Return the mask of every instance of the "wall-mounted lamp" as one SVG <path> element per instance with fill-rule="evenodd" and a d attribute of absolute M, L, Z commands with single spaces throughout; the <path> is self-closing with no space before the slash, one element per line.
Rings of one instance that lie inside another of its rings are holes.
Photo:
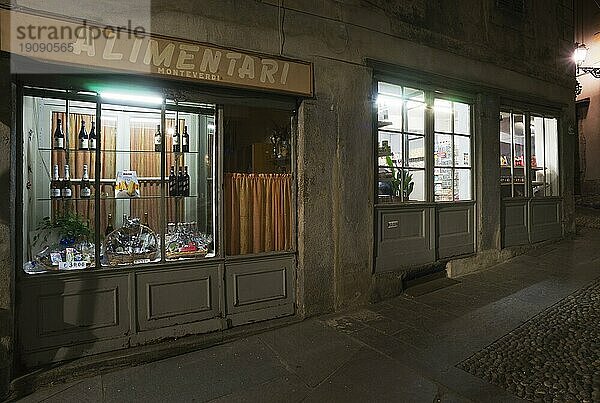
<path fill-rule="evenodd" d="M 573 59 L 576 64 L 577 68 L 577 77 L 588 73 L 592 75 L 595 78 L 600 78 L 600 67 L 595 67 L 583 66 L 588 53 L 588 49 L 584 43 L 577 43 L 573 54 Z M 576 89 L 576 95 L 580 95 L 582 90 L 581 84 L 577 80 Z"/>

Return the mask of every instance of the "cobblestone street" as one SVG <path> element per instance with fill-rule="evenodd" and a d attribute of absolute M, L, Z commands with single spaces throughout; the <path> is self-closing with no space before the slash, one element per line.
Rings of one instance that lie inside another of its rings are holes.
<path fill-rule="evenodd" d="M 396 298 L 359 309 L 312 319 L 221 345 L 133 367 L 113 371 L 43 389 L 22 400 L 31 402 L 100 401 L 215 401 L 224 402 L 253 401 L 275 402 L 316 401 L 488 402 L 537 401 L 598 401 L 599 362 L 600 230 L 583 229 L 576 238 L 540 247 L 492 268 L 455 279 L 439 279 L 437 287 L 409 292 Z"/>
<path fill-rule="evenodd" d="M 518 396 L 532 401 L 580 401 L 585 402 L 600 401 L 600 281 L 597 280 L 590 285 L 574 293 L 486 348 L 461 363 L 459 367 L 505 389 Z"/>

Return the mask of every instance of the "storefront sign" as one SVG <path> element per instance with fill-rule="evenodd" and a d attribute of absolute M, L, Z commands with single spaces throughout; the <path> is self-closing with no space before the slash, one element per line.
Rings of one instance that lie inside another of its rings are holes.
<path fill-rule="evenodd" d="M 129 72 L 157 75 L 182 80 L 276 91 L 306 96 L 313 96 L 312 64 L 304 62 L 272 57 L 200 43 L 165 37 L 146 33 L 143 27 L 124 26 L 120 27 L 92 25 L 86 21 L 79 22 L 67 21 L 12 10 L 0 9 L 0 49 L 6 52 L 58 64 L 75 65 Z"/>

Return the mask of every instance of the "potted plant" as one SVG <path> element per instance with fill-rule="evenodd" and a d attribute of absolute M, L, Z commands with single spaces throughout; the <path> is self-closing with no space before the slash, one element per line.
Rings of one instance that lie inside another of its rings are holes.
<path fill-rule="evenodd" d="M 412 174 L 407 171 L 396 166 L 390 156 L 386 156 L 386 162 L 392 173 L 392 177 L 390 181 L 393 195 L 392 194 L 393 201 L 408 200 L 414 188 L 414 184 Z M 402 194 L 402 198 L 400 197 Z"/>
<path fill-rule="evenodd" d="M 80 215 L 67 211 L 63 215 L 59 215 L 52 219 L 49 217 L 44 217 L 44 218 L 38 227 L 38 230 L 49 232 L 57 233 L 61 244 L 66 245 L 72 245 L 76 243 L 89 240 L 91 236 L 91 231 L 87 222 Z"/>

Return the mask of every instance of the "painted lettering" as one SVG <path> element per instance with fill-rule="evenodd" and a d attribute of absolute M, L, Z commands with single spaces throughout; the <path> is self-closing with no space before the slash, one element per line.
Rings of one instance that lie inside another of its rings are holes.
<path fill-rule="evenodd" d="M 230 60 L 228 68 L 227 73 L 229 76 L 233 76 L 236 63 L 236 61 L 242 57 L 243 56 L 239 53 L 235 52 L 229 52 L 225 55 Z"/>
<path fill-rule="evenodd" d="M 199 46 L 193 45 L 182 44 L 178 47 L 180 48 L 179 54 L 177 60 L 176 67 L 180 69 L 189 70 L 194 69 L 195 65 L 192 63 L 187 63 L 185 62 L 194 59 L 194 54 L 189 52 L 198 52 L 200 48 Z"/>
<path fill-rule="evenodd" d="M 170 67 L 172 62 L 175 46 L 173 43 L 168 44 L 163 50 L 163 51 L 159 53 L 159 45 L 157 41 L 150 39 L 146 51 L 144 59 L 144 64 L 148 65 L 152 62 L 153 65 L 157 67 L 162 64 L 166 67 Z"/>
<path fill-rule="evenodd" d="M 260 77 L 260 81 L 264 83 L 268 80 L 270 84 L 275 82 L 274 74 L 278 71 L 278 65 L 277 61 L 270 59 L 264 59 L 260 62 L 262 62 L 262 67 Z"/>
<path fill-rule="evenodd" d="M 246 76 L 251 79 L 254 79 L 255 75 L 254 68 L 254 59 L 250 56 L 245 55 L 242 64 L 238 72 L 239 78 L 245 78 Z"/>

